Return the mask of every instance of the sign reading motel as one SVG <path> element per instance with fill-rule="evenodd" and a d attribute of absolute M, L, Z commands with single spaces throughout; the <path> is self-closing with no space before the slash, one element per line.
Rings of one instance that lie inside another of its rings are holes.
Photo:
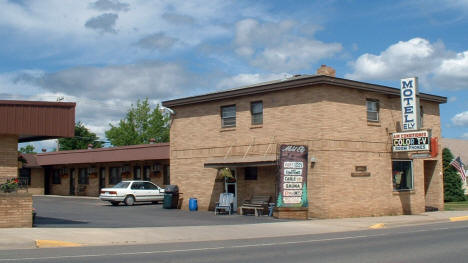
<path fill-rule="evenodd" d="M 414 132 L 408 132 L 392 133 L 392 148 L 393 152 L 417 151 L 430 151 L 430 136 L 428 131 L 416 131 Z"/>
<path fill-rule="evenodd" d="M 402 118 L 402 122 L 403 130 L 407 131 L 412 130 L 418 130 L 420 121 L 419 120 L 420 116 L 419 115 L 419 103 L 417 95 L 418 95 L 418 85 L 416 76 L 411 78 L 401 79 L 401 102 Z"/>

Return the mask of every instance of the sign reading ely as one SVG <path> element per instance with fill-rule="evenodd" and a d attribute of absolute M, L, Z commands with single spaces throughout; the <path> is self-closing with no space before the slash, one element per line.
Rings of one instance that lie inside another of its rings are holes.
<path fill-rule="evenodd" d="M 308 207 L 307 194 L 307 169 L 308 151 L 307 146 L 299 145 L 281 145 L 279 151 L 280 171 L 278 188 L 279 192 L 278 191 L 277 207 Z"/>
<path fill-rule="evenodd" d="M 414 130 L 419 130 L 419 102 L 417 97 L 418 93 L 418 88 L 417 77 L 412 77 L 414 78 L 409 78 L 401 79 L 401 96 L 402 124 L 403 130 L 407 131 Z"/>

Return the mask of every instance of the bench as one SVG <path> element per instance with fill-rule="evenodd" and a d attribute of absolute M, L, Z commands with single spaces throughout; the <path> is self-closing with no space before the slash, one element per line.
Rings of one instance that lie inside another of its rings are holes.
<path fill-rule="evenodd" d="M 262 195 L 257 195 L 259 196 L 254 196 L 250 199 L 249 200 L 245 200 L 241 207 L 240 208 L 240 214 L 242 215 L 244 214 L 244 210 L 254 210 L 255 217 L 256 216 L 263 215 L 264 211 L 268 210 L 268 206 L 271 198 L 270 196 Z"/>

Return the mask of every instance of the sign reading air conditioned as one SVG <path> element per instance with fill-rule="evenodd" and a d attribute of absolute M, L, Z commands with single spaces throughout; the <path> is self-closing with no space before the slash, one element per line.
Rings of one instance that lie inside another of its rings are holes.
<path fill-rule="evenodd" d="M 392 148 L 393 152 L 417 151 L 430 151 L 430 136 L 428 131 L 416 131 L 414 132 L 410 132 L 392 133 Z"/>

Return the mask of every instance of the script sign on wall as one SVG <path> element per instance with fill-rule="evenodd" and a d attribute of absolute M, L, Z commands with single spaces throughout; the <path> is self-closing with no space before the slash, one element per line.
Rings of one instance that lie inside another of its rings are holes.
<path fill-rule="evenodd" d="M 408 132 L 392 133 L 392 144 L 393 144 L 392 148 L 393 152 L 416 151 L 430 151 L 430 145 L 431 141 L 430 139 L 430 135 L 428 131 L 417 131 L 413 132 Z"/>
<path fill-rule="evenodd" d="M 277 207 L 308 207 L 307 192 L 307 169 L 308 151 L 307 146 L 299 145 L 281 145 L 279 151 L 279 160 L 280 164 L 279 177 Z"/>

